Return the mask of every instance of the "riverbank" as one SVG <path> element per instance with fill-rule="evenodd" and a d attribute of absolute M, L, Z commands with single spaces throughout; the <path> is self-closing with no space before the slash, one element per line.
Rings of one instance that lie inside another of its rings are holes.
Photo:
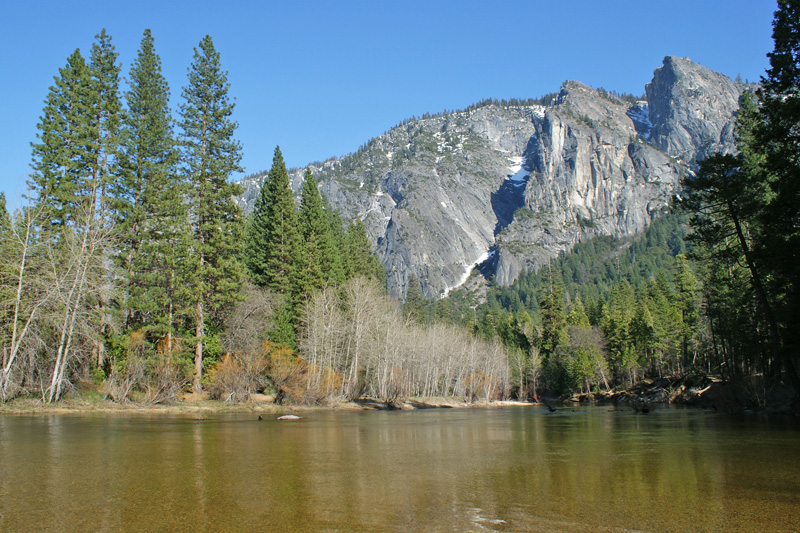
<path fill-rule="evenodd" d="M 758 413 L 800 416 L 800 400 L 790 386 L 781 385 L 767 385 L 763 379 L 756 378 L 726 380 L 717 375 L 693 374 L 678 376 L 667 376 L 656 379 L 646 379 L 625 390 L 576 395 L 567 400 L 571 402 L 597 402 L 629 407 L 635 410 L 640 410 L 654 404 L 669 404 L 682 405 L 726 413 Z"/>
<path fill-rule="evenodd" d="M 194 415 L 206 415 L 226 413 L 251 413 L 255 415 L 270 415 L 301 414 L 321 410 L 345 410 L 350 411 L 373 410 L 400 410 L 465 408 L 518 406 L 535 405 L 534 403 L 509 400 L 488 402 L 484 401 L 472 402 L 465 398 L 445 397 L 412 397 L 392 405 L 375 399 L 365 398 L 354 401 L 333 401 L 319 405 L 275 405 L 273 395 L 255 394 L 249 401 L 236 403 L 208 399 L 206 395 L 182 394 L 177 402 L 169 404 L 153 404 L 129 402 L 118 403 L 106 398 L 93 389 L 67 394 L 61 401 L 49 405 L 36 398 L 17 398 L 5 403 L 0 403 L 0 414 L 61 414 L 94 412 L 103 413 L 183 414 Z"/>
<path fill-rule="evenodd" d="M 132 402 L 118 403 L 109 399 L 89 383 L 83 383 L 76 390 L 57 403 L 47 404 L 34 397 L 17 398 L 5 403 L 0 403 L 0 413 L 18 414 L 103 412 L 206 415 L 225 413 L 252 413 L 256 415 L 270 415 L 299 414 L 322 410 L 406 410 L 545 405 L 540 403 L 509 400 L 472 402 L 468 398 L 448 397 L 412 397 L 397 403 L 387 403 L 369 397 L 353 401 L 333 400 L 321 405 L 279 405 L 274 403 L 274 395 L 254 394 L 249 401 L 239 403 L 208 399 L 206 395 L 182 394 L 176 403 L 156 404 Z M 593 394 L 579 394 L 563 398 L 550 398 L 544 403 L 558 407 L 584 403 L 612 405 L 618 408 L 646 411 L 656 405 L 673 404 L 732 414 L 739 413 L 759 413 L 800 416 L 800 401 L 789 386 L 767 386 L 757 380 L 725 380 L 715 375 L 686 375 L 643 380 L 628 389 L 597 392 Z"/>

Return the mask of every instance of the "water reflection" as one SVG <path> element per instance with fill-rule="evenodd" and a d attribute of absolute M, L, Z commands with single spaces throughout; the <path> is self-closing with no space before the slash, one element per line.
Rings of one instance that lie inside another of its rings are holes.
<path fill-rule="evenodd" d="M 800 521 L 800 432 L 761 422 L 744 423 L 697 411 L 665 410 L 642 415 L 599 408 L 551 413 L 537 408 L 405 411 L 401 412 L 320 412 L 298 422 L 256 421 L 254 416 L 240 415 L 198 420 L 191 417 L 124 415 L 0 416 L 0 530 L 364 530 L 549 530 L 642 529 L 646 530 L 793 529 Z"/>

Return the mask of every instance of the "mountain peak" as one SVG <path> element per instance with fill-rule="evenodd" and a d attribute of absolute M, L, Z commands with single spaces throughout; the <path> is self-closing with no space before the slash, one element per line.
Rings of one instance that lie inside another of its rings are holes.
<path fill-rule="evenodd" d="M 661 67 L 654 71 L 653 80 L 645 86 L 649 107 L 649 117 L 652 124 L 651 133 L 653 144 L 671 156 L 687 162 L 698 160 L 715 151 L 730 152 L 735 150 L 734 126 L 732 118 L 738 108 L 739 98 L 744 87 L 725 76 L 685 58 L 666 56 Z"/>

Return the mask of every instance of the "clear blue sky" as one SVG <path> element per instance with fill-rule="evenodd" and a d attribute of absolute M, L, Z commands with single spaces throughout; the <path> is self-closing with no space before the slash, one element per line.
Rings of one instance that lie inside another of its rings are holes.
<path fill-rule="evenodd" d="M 137 52 L 144 28 L 151 28 L 172 93 L 172 105 L 176 108 L 194 48 L 206 33 L 212 36 L 236 98 L 237 137 L 243 142 L 246 174 L 270 167 L 274 146 L 279 144 L 289 167 L 348 153 L 409 116 L 465 107 L 484 98 L 537 97 L 557 90 L 564 80 L 575 79 L 595 87 L 640 94 L 665 55 L 684 56 L 729 76 L 758 80 L 768 65 L 766 53 L 772 50 L 771 23 L 775 0 L 516 1 L 424 0 L 209 1 L 205 0 L 78 1 L 0 0 L 0 120 L 0 191 L 4 191 L 12 208 L 20 205 L 30 164 L 30 150 L 49 85 L 75 47 L 88 56 L 95 35 L 104 27 L 112 37 L 126 75 Z"/>

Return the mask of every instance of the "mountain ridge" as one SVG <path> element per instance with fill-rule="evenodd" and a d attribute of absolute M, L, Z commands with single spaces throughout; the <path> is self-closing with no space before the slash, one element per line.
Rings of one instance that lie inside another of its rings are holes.
<path fill-rule="evenodd" d="M 322 191 L 347 222 L 360 217 L 387 272 L 389 293 L 402 298 L 412 272 L 417 276 L 427 297 L 441 297 L 465 281 L 475 267 L 501 285 L 510 285 L 523 270 L 537 268 L 576 243 L 598 235 L 627 236 L 642 230 L 666 209 L 683 176 L 691 172 L 695 161 L 714 151 L 734 151 L 733 120 L 739 96 L 747 87 L 684 58 L 667 56 L 645 88 L 646 100 L 637 101 L 569 80 L 557 92 L 543 99 L 518 101 L 513 105 L 492 101 L 462 110 L 407 120 L 367 142 L 356 152 L 309 166 Z M 242 181 L 246 191 L 238 201 L 248 211 L 264 177 L 255 176 Z M 292 188 L 300 190 L 303 169 L 291 170 Z"/>

